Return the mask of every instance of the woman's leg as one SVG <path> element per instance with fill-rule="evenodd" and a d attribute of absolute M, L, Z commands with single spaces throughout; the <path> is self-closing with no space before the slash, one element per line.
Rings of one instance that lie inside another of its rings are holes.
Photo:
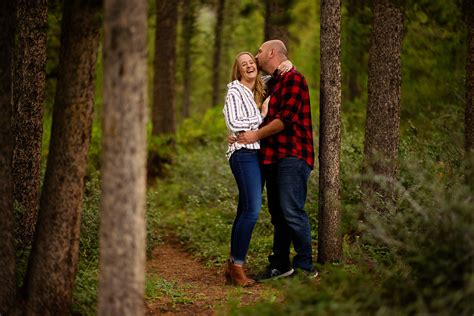
<path fill-rule="evenodd" d="M 239 190 L 239 202 L 237 214 L 233 224 L 231 246 L 231 258 L 235 264 L 243 264 L 245 260 L 253 229 L 258 217 L 261 208 L 262 200 L 262 182 L 257 151 L 253 150 L 242 149 L 237 151 L 232 155 L 230 160 L 231 168 Z"/>

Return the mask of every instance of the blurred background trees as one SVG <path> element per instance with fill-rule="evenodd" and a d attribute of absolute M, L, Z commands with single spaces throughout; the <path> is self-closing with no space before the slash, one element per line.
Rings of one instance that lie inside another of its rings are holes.
<path fill-rule="evenodd" d="M 116 206 L 110 197 L 104 204 L 104 244 L 119 249 L 120 240 L 106 234 L 113 227 L 122 233 L 136 236 L 138 258 L 142 258 L 143 221 L 141 184 L 145 149 L 144 134 L 126 134 L 148 129 L 147 154 L 161 159 L 149 159 L 148 170 L 159 165 L 158 171 L 147 174 L 158 179 L 148 189 L 149 196 L 147 238 L 148 251 L 159 238 L 156 229 L 172 229 L 209 262 L 220 265 L 225 259 L 236 191 L 224 156 L 226 131 L 221 112 L 235 54 L 241 51 L 255 52 L 265 39 L 280 37 L 288 44 L 290 61 L 305 75 L 310 89 L 315 136 L 325 141 L 318 150 L 334 169 L 321 162 L 311 175 L 307 209 L 312 222 L 315 242 L 324 232 L 318 232 L 318 205 L 326 206 L 321 192 L 340 181 L 333 189 L 341 218 L 334 217 L 337 250 L 320 262 L 339 260 L 342 266 L 322 266 L 326 281 L 317 290 L 299 289 L 300 297 L 288 295 L 288 304 L 273 309 L 292 313 L 302 306 L 344 314 L 356 306 L 362 314 L 390 310 L 403 313 L 463 312 L 471 306 L 466 298 L 472 294 L 472 212 L 472 178 L 473 87 L 472 1 L 451 0 L 385 1 L 353 0 L 342 1 L 218 0 L 144 1 L 121 1 L 116 11 L 138 9 L 143 23 L 137 24 L 139 43 L 124 35 L 120 43 L 100 41 L 103 25 L 98 1 L 84 1 L 92 10 L 71 6 L 77 1 L 8 1 L 2 1 L 0 16 L 2 51 L 0 61 L 0 117 L 3 126 L 0 136 L 0 244 L 1 313 L 18 297 L 30 300 L 31 310 L 40 310 L 49 304 L 61 312 L 69 308 L 80 314 L 93 314 L 97 303 L 100 180 L 111 186 L 112 196 L 134 192 L 129 202 L 138 205 L 130 215 L 124 204 Z M 271 225 L 264 209 L 252 243 L 249 266 L 255 270 L 262 266 L 270 244 Z M 382 216 L 366 211 L 367 197 L 388 201 L 384 190 L 364 190 L 366 179 L 382 188 L 388 177 L 392 182 L 393 201 Z M 364 173 L 364 159 L 370 164 L 372 153 L 388 157 L 390 170 L 371 165 L 376 176 Z M 109 67 L 133 65 L 135 59 L 142 74 L 125 78 L 130 85 L 122 84 L 120 71 Z M 42 218 L 32 251 L 29 245 L 38 208 Z M 128 150 L 130 162 L 116 167 L 107 164 Z M 129 288 L 143 290 L 143 280 L 138 277 Z M 123 191 L 115 190 L 116 178 L 124 177 Z M 114 207 L 126 214 L 115 224 Z M 132 59 L 115 55 L 120 46 Z M 113 261 L 120 255 L 113 252 L 102 254 Z M 373 292 L 366 292 L 367 282 L 376 282 Z M 128 125 L 114 125 L 113 117 L 117 117 Z M 121 170 L 138 172 L 124 176 L 116 173 Z M 127 227 L 129 215 L 138 226 Z M 103 289 L 114 291 L 104 278 Z M 114 271 L 110 261 L 101 269 Z M 129 259 L 133 267 L 143 263 Z M 146 106 L 151 115 L 145 123 Z M 57 289 L 55 295 L 44 287 Z M 325 10 L 340 7 L 340 12 Z M 122 102 L 130 107 L 116 107 Z M 62 297 L 58 306 L 53 300 Z M 125 142 L 132 147 L 120 147 Z"/>

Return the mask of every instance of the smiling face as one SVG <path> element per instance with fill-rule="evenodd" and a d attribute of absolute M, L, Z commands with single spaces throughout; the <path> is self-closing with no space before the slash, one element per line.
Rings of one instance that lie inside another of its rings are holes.
<path fill-rule="evenodd" d="M 237 57 L 236 63 L 237 61 L 238 72 L 237 79 L 241 81 L 245 81 L 250 82 L 254 81 L 257 76 L 257 68 L 256 61 L 253 56 L 250 55 L 246 53 L 244 53 Z"/>

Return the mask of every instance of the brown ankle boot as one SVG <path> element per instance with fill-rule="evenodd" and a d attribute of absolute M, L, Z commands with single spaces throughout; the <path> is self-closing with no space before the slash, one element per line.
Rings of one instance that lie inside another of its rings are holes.
<path fill-rule="evenodd" d="M 254 280 L 247 277 L 243 269 L 243 266 L 234 264 L 230 261 L 229 260 L 228 265 L 228 266 L 225 272 L 227 283 L 238 286 L 247 287 L 251 286 L 255 284 Z"/>

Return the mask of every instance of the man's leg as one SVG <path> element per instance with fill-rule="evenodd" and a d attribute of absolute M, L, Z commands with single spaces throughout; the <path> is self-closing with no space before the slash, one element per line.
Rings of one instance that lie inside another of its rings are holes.
<path fill-rule="evenodd" d="M 290 235 L 293 242 L 296 253 L 297 253 L 293 260 L 293 267 L 309 271 L 313 270 L 312 261 L 312 245 L 311 230 L 308 216 L 304 209 L 307 192 L 307 182 L 311 169 L 305 162 L 295 157 L 290 157 L 279 160 L 277 178 L 280 209 L 289 228 Z"/>
<path fill-rule="evenodd" d="M 270 268 L 275 268 L 283 272 L 289 271 L 291 267 L 289 258 L 291 239 L 290 231 L 282 212 L 280 205 L 278 178 L 278 164 L 272 164 L 263 166 L 263 171 L 267 192 L 268 207 L 271 217 L 271 221 L 274 228 L 273 253 L 269 256 Z"/>

